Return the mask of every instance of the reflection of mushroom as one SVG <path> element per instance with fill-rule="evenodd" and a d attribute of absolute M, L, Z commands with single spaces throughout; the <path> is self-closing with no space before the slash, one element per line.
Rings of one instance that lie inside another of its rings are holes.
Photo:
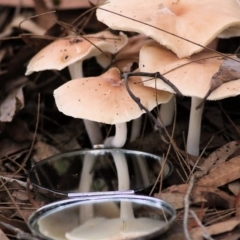
<path fill-rule="evenodd" d="M 125 219 L 125 220 L 118 218 L 112 219 L 96 218 L 66 234 L 66 238 L 69 240 L 90 240 L 88 239 L 95 240 L 122 240 L 136 238 L 152 234 L 153 232 L 157 231 L 167 225 L 165 221 L 160 220 L 147 218 L 143 218 Z"/>
<path fill-rule="evenodd" d="M 70 232 L 66 233 L 66 238 L 70 240 L 85 240 L 89 239 L 108 240 L 119 240 L 124 239 L 135 238 L 152 233 L 160 228 L 166 224 L 166 222 L 154 219 L 144 217 L 140 218 L 135 218 L 133 210 L 132 203 L 127 201 L 120 201 L 120 218 L 109 219 L 97 217 L 90 220 L 81 225 Z M 125 157 L 123 153 L 119 151 L 113 151 L 112 153 L 115 164 L 117 170 L 118 180 L 118 191 L 124 191 L 130 189 L 130 182 L 127 162 Z"/>
<path fill-rule="evenodd" d="M 98 77 L 81 78 L 69 81 L 54 91 L 54 96 L 58 109 L 67 115 L 77 118 L 83 118 L 109 124 L 118 124 L 118 126 L 126 126 L 126 122 L 139 117 L 145 112 L 139 108 L 139 107 L 131 98 L 125 88 L 125 82 L 121 79 L 119 70 L 115 68 L 112 68 Z M 141 83 L 141 77 L 130 77 L 129 84 L 131 90 L 136 96 L 140 98 L 142 103 L 148 110 L 152 110 L 158 103 L 166 102 L 171 98 L 172 94 L 164 91 L 157 91 L 154 89 L 146 87 Z M 122 134 L 116 129 L 117 133 L 110 144 L 115 144 L 116 147 L 126 141 L 126 133 L 119 138 L 118 133 Z M 138 82 L 138 85 L 133 83 Z"/>
<path fill-rule="evenodd" d="M 95 160 L 95 158 L 96 156 L 90 153 L 86 152 L 86 154 L 84 155 L 82 171 L 81 170 L 81 174 L 79 186 L 79 192 L 82 193 L 90 192 L 92 182 L 93 174 L 92 170 Z M 93 205 L 90 204 L 86 206 L 80 206 L 79 211 L 79 219 L 80 223 L 81 223 L 88 220 L 89 219 L 91 219 L 94 215 Z"/>
<path fill-rule="evenodd" d="M 201 45 L 207 45 L 222 32 L 230 27 L 239 27 L 240 23 L 240 7 L 238 1 L 232 0 L 224 1 L 226 0 L 203 0 L 199 1 L 187 0 L 176 1 L 162 0 L 153 1 L 135 0 L 128 1 L 110 0 L 96 11 L 98 20 L 104 23 L 113 29 L 138 32 L 151 37 L 177 54 L 180 58 L 189 56 L 202 50 Z M 191 43 L 182 39 L 183 37 L 191 41 Z M 145 9 L 151 9 L 149 11 Z M 203 19 L 202 21 L 198 19 Z"/>
<path fill-rule="evenodd" d="M 200 133 L 201 125 L 201 120 L 203 108 L 196 110 L 196 108 L 210 88 L 210 84 L 213 74 L 217 72 L 224 59 L 219 54 L 208 51 L 205 51 L 195 54 L 188 58 L 179 59 L 174 53 L 165 49 L 155 42 L 152 42 L 145 45 L 140 52 L 140 62 L 139 66 L 141 71 L 148 72 L 161 72 L 165 76 L 186 96 L 191 96 L 192 100 L 187 145 L 187 152 L 194 155 L 199 155 L 199 149 Z M 233 81 L 231 82 L 225 83 L 213 92 L 211 94 L 208 98 L 208 100 L 216 100 L 231 96 L 235 96 L 239 94 L 240 81 Z M 173 92 L 173 90 L 161 80 L 157 79 L 158 80 L 145 81 L 143 85 L 163 90 Z M 145 80 L 148 78 L 144 77 L 143 79 Z"/>
<path fill-rule="evenodd" d="M 50 69 L 62 70 L 64 68 L 68 66 L 72 79 L 83 77 L 82 64 L 83 60 L 91 57 L 96 56 L 103 53 L 101 51 L 105 52 L 114 53 L 118 52 L 127 42 L 127 37 L 122 33 L 118 36 L 114 35 L 108 31 L 104 31 L 96 34 L 90 35 L 69 37 L 57 40 L 47 46 L 39 52 L 32 58 L 27 67 L 26 75 L 28 75 L 35 71 L 40 71 Z M 102 136 L 100 131 L 96 124 L 88 120 L 84 120 L 85 126 L 92 144 L 98 144 L 102 142 Z"/>
<path fill-rule="evenodd" d="M 78 217 L 78 212 L 73 208 L 67 211 L 67 215 L 65 211 L 59 211 L 52 214 L 46 215 L 42 217 L 39 218 L 38 223 L 40 233 L 50 238 L 51 239 L 62 240 L 66 240 L 65 236 L 64 238 L 66 232 L 71 231 L 71 229 L 78 225 L 79 220 Z M 51 226 L 50 228 L 48 227 Z"/>

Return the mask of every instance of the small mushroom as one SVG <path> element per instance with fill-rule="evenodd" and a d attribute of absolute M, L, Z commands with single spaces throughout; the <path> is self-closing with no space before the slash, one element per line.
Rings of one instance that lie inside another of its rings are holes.
<path fill-rule="evenodd" d="M 187 143 L 187 152 L 193 155 L 199 155 L 199 148 L 200 136 L 201 122 L 203 107 L 197 110 L 196 108 L 210 89 L 212 76 L 218 71 L 220 66 L 224 59 L 221 55 L 209 51 L 205 51 L 195 54 L 188 58 L 179 59 L 174 53 L 162 47 L 156 42 L 152 41 L 145 45 L 140 52 L 140 60 L 139 67 L 141 72 L 156 72 L 158 71 L 171 81 L 185 96 L 191 96 L 192 100 L 189 124 Z M 240 94 L 240 80 L 236 80 L 234 81 L 225 83 L 211 93 L 207 100 L 216 100 Z M 143 82 L 146 86 L 160 89 L 165 91 L 174 92 L 171 88 L 160 79 L 154 80 L 150 80 L 146 77 L 143 77 L 143 80 L 149 80 Z"/>
<path fill-rule="evenodd" d="M 83 77 L 82 64 L 83 60 L 87 59 L 91 57 L 103 54 L 103 52 L 113 53 L 117 53 L 127 42 L 127 36 L 122 33 L 118 36 L 113 34 L 108 31 L 104 31 L 96 34 L 80 36 L 68 37 L 61 39 L 55 41 L 44 48 L 33 57 L 29 63 L 27 67 L 26 75 L 28 75 L 35 71 L 40 71 L 50 69 L 62 70 L 63 68 L 68 67 L 71 75 L 72 79 Z M 102 143 L 102 135 L 100 130 L 96 123 L 83 119 L 86 130 L 91 141 L 92 145 Z"/>
<path fill-rule="evenodd" d="M 113 29 L 125 31 L 132 31 L 141 33 L 147 35 L 174 52 L 180 58 L 189 56 L 202 50 L 201 45 L 206 46 L 223 31 L 229 28 L 240 27 L 240 6 L 238 1 L 234 0 L 203 0 L 199 1 L 195 0 L 177 0 L 173 1 L 165 0 L 146 1 L 142 0 L 132 0 L 126 1 L 110 0 L 97 9 L 97 16 L 98 20 L 104 23 Z M 184 38 L 190 41 L 187 41 L 182 38 Z"/>
<path fill-rule="evenodd" d="M 116 68 L 112 68 L 103 74 L 97 77 L 82 78 L 69 81 L 54 91 L 54 96 L 58 109 L 65 114 L 77 118 L 82 118 L 109 124 L 119 124 L 126 125 L 126 122 L 139 117 L 145 112 L 140 109 L 136 102 L 132 100 L 127 91 L 124 80 L 121 78 L 120 71 Z M 172 94 L 165 91 L 157 91 L 154 89 L 144 86 L 141 82 L 141 77 L 131 77 L 129 80 L 129 86 L 134 95 L 140 98 L 141 102 L 148 110 L 152 110 L 156 105 L 167 101 L 171 98 Z M 124 139 L 115 135 L 113 140 L 116 145 L 126 141 L 126 134 L 123 135 Z M 117 133 L 120 133 L 117 129 Z"/>

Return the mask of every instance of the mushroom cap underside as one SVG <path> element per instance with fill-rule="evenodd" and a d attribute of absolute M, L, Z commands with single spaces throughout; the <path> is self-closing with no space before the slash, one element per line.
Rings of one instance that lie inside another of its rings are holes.
<path fill-rule="evenodd" d="M 178 0 L 174 1 L 166 0 L 154 0 L 150 1 L 138 0 L 121 1 L 117 0 L 109 0 L 97 10 L 97 16 L 98 20 L 104 23 L 113 29 L 138 32 L 147 35 L 174 52 L 180 58 L 186 57 L 204 49 L 201 46 L 194 44 L 195 43 L 206 46 L 223 31 L 229 28 L 235 27 L 240 28 L 240 5 L 238 1 L 234 0 L 203 0 L 199 1 L 195 0 Z M 234 31 L 234 35 L 240 33 Z M 188 40 L 194 42 L 190 43 Z M 188 39 L 186 40 L 180 38 L 182 38 Z"/>

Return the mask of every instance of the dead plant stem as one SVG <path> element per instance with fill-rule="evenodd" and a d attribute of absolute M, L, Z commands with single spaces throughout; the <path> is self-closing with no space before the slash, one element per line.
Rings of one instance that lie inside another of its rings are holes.
<path fill-rule="evenodd" d="M 197 223 L 201 228 L 203 232 L 203 234 L 202 234 L 204 238 L 205 239 L 210 240 L 214 240 L 208 232 L 206 228 L 199 219 L 195 212 L 192 210 L 189 211 Z"/>
<path fill-rule="evenodd" d="M 191 238 L 188 228 L 188 218 L 189 214 L 190 200 L 189 200 L 191 192 L 193 188 L 194 184 L 194 175 L 192 175 L 189 182 L 189 186 L 187 190 L 186 194 L 184 198 L 184 211 L 183 226 L 184 232 L 186 239 L 187 240 L 191 240 Z"/>

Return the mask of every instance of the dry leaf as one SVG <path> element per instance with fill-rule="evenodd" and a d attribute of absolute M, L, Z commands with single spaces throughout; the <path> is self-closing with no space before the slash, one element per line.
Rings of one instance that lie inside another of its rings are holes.
<path fill-rule="evenodd" d="M 236 156 L 238 157 L 233 158 L 226 162 L 224 162 L 215 167 L 211 170 L 210 170 L 209 174 L 200 179 L 197 183 L 198 185 L 207 186 L 212 186 L 218 187 L 224 185 L 237 179 L 240 178 L 240 156 Z"/>
<path fill-rule="evenodd" d="M 236 196 L 240 193 L 240 180 L 235 180 L 237 181 L 234 181 L 228 184 L 228 187 L 231 192 Z"/>
<path fill-rule="evenodd" d="M 154 196 L 168 202 L 173 205 L 175 209 L 180 209 L 184 208 L 184 200 L 185 194 L 183 193 L 170 192 L 166 193 L 162 192 L 162 193 L 157 194 Z M 206 199 L 201 196 L 198 196 L 194 197 L 193 201 L 190 202 L 194 204 L 205 202 L 206 202 Z"/>
<path fill-rule="evenodd" d="M 235 217 L 223 222 L 217 223 L 210 226 L 206 227 L 207 232 L 211 235 L 215 235 L 230 231 L 234 229 L 234 228 L 240 224 L 240 217 Z M 204 239 L 203 236 L 203 232 L 201 228 L 199 227 L 191 230 L 190 232 L 192 239 L 193 240 L 200 240 Z"/>
<path fill-rule="evenodd" d="M 27 201 L 28 200 L 27 191 L 23 190 L 15 190 L 17 191 L 13 191 L 12 196 L 16 198 L 18 200 L 23 201 Z"/>
<path fill-rule="evenodd" d="M 240 193 L 236 196 L 235 204 L 236 212 L 235 210 L 235 215 L 236 217 L 240 217 Z"/>
<path fill-rule="evenodd" d="M 215 187 L 207 187 L 203 186 L 195 185 L 190 195 L 190 200 L 191 204 L 200 204 L 204 203 L 204 207 L 219 207 L 227 209 L 229 208 L 233 208 L 235 203 L 235 197 L 231 196 Z M 186 194 L 187 190 L 189 186 L 188 184 L 184 184 L 180 185 L 175 185 L 171 186 L 160 193 L 154 195 L 156 197 L 166 201 L 170 203 L 177 209 L 185 208 L 184 207 L 184 198 Z"/>
<path fill-rule="evenodd" d="M 240 59 L 235 56 L 231 56 L 232 59 L 228 58 L 225 59 L 220 66 L 219 71 L 217 72 L 212 76 L 210 89 L 209 90 L 206 95 L 205 95 L 201 104 L 199 104 L 197 108 L 199 108 L 203 105 L 202 104 L 208 97 L 212 92 L 223 84 L 227 82 L 240 79 Z"/>
<path fill-rule="evenodd" d="M 213 166 L 215 167 L 221 163 L 226 161 L 240 146 L 238 141 L 233 141 L 224 145 L 212 153 L 208 156 L 200 167 L 201 169 L 200 171 L 196 171 L 194 174 L 194 175 L 196 178 L 200 178 L 207 174 Z"/>
<path fill-rule="evenodd" d="M 211 89 L 212 91 L 219 87 L 222 84 L 229 81 L 240 79 L 240 60 L 239 58 L 235 56 L 231 56 L 232 59 L 228 58 L 223 61 L 220 67 L 218 72 L 213 75 L 211 81 Z"/>
<path fill-rule="evenodd" d="M 35 153 L 33 156 L 33 158 L 34 162 L 38 162 L 44 159 L 53 155 L 55 155 L 59 153 L 59 150 L 52 146 L 48 144 L 41 141 L 39 141 L 35 144 L 34 148 L 36 152 Z"/>
<path fill-rule="evenodd" d="M 3 240 L 9 240 L 9 239 L 1 229 L 0 230 L 0 239 Z"/>
<path fill-rule="evenodd" d="M 24 99 L 22 87 L 20 87 L 12 92 L 12 93 L 8 95 L 2 103 L 0 107 L 0 121 L 3 122 L 11 122 L 16 111 L 20 110 L 24 105 Z"/>

